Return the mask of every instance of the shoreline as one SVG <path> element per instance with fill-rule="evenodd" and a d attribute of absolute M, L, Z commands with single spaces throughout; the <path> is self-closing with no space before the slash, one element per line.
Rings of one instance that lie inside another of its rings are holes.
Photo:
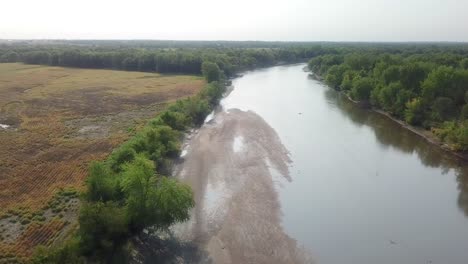
<path fill-rule="evenodd" d="M 402 120 L 398 119 L 394 117 L 389 113 L 385 111 L 371 106 L 370 103 L 364 103 L 354 100 L 346 93 L 342 91 L 333 88 L 327 85 L 324 81 L 323 77 L 313 72 L 306 66 L 304 70 L 309 72 L 310 76 L 325 85 L 327 88 L 332 89 L 345 96 L 348 100 L 354 104 L 359 107 L 366 108 L 371 111 L 375 113 L 379 114 L 395 122 L 403 128 L 408 130 L 422 138 L 428 143 L 438 147 L 442 150 L 465 162 L 468 162 L 468 153 L 462 153 L 458 151 L 451 149 L 449 145 L 443 142 L 439 139 L 431 132 L 411 125 Z"/>
<path fill-rule="evenodd" d="M 382 115 L 398 124 L 402 127 L 408 130 L 424 139 L 427 142 L 433 145 L 437 146 L 444 151 L 451 154 L 460 159 L 464 161 L 468 161 L 468 154 L 464 154 L 460 152 L 454 150 L 450 148 L 450 146 L 438 139 L 432 132 L 410 125 L 402 120 L 400 120 L 394 117 L 389 113 L 382 110 L 376 109 L 371 107 L 370 110 L 381 115 Z"/>

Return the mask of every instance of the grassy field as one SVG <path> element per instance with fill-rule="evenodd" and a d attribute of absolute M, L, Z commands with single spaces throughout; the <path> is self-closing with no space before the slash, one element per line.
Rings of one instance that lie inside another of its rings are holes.
<path fill-rule="evenodd" d="M 0 263 L 29 256 L 37 245 L 50 245 L 71 231 L 76 222 L 76 217 L 79 204 L 77 193 L 83 188 L 89 162 L 105 158 L 114 147 L 121 143 L 136 129 L 172 101 L 195 94 L 203 87 L 204 83 L 201 77 L 176 75 L 163 75 L 151 73 L 79 69 L 17 64 L 0 64 L 0 249 Z"/>

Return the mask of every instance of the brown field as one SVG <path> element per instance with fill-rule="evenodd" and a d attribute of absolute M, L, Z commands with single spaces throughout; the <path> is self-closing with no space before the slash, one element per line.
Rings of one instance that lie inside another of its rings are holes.
<path fill-rule="evenodd" d="M 105 158 L 113 148 L 125 140 L 130 134 L 167 105 L 168 102 L 197 93 L 205 83 L 199 76 L 163 75 L 151 73 L 63 68 L 8 63 L 0 65 L 0 128 L 0 263 L 18 261 L 30 255 L 36 245 L 49 245 L 69 231 L 76 225 L 76 213 L 79 206 L 76 192 L 83 189 L 89 161 Z"/>

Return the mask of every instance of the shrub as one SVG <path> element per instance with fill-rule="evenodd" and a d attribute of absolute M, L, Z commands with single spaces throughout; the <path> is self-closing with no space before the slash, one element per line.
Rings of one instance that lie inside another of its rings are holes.
<path fill-rule="evenodd" d="M 112 153 L 110 159 L 111 169 L 115 172 L 120 172 L 123 165 L 124 164 L 133 160 L 136 155 L 136 153 L 134 149 L 129 145 L 128 144 L 124 144 L 119 148 Z"/>

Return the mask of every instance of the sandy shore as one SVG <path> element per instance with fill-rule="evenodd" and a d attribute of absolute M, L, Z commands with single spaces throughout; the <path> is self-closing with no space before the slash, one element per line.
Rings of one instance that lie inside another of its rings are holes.
<path fill-rule="evenodd" d="M 196 204 L 190 221 L 175 227 L 174 232 L 178 240 L 195 243 L 207 257 L 201 262 L 216 263 L 312 263 L 311 258 L 299 248 L 295 240 L 289 237 L 281 227 L 281 210 L 274 182 L 274 175 L 282 175 L 284 181 L 291 181 L 289 170 L 290 161 L 288 152 L 273 129 L 259 116 L 253 112 L 244 112 L 236 109 L 232 109 L 227 112 L 220 112 L 209 122 L 187 140 L 187 148 L 183 153 L 183 160 L 175 169 L 175 177 L 191 185 L 194 191 Z"/>

